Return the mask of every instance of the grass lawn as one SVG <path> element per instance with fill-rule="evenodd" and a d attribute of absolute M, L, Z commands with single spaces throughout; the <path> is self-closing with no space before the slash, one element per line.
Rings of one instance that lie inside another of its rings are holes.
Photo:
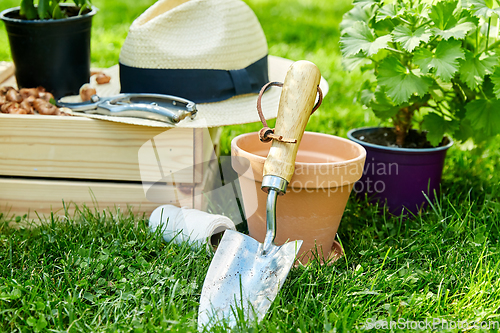
<path fill-rule="evenodd" d="M 362 330 L 364 324 L 393 321 L 398 323 L 395 330 L 439 322 L 438 328 L 452 327 L 456 321 L 481 322 L 486 328 L 500 325 L 500 200 L 500 137 L 482 149 L 470 151 L 457 144 L 449 150 L 443 175 L 442 195 L 427 211 L 413 219 L 403 219 L 385 214 L 382 208 L 351 197 L 337 235 L 345 248 L 345 257 L 330 266 L 311 265 L 293 269 L 262 324 L 237 327 L 236 331 L 288 332 L 325 332 Z M 198 303 L 204 278 L 212 255 L 205 250 L 192 251 L 188 246 L 162 242 L 160 236 L 147 232 L 147 216 L 131 216 L 119 211 L 92 211 L 81 206 L 76 215 L 49 219 L 42 226 L 33 228 L 11 228 L 8 223 L 24 219 L 0 213 L 0 332 L 68 332 L 87 331 L 95 332 L 196 331 Z M 355 92 L 360 85 L 359 74 L 343 72 L 338 44 L 340 19 L 350 5 L 350 1 L 312 0 L 245 0 L 256 13 L 266 33 L 271 54 L 296 60 L 307 59 L 317 64 L 330 85 L 330 91 L 319 111 L 311 117 L 307 130 L 344 136 L 350 128 L 379 124 L 372 113 L 353 103 Z M 100 11 L 94 18 L 92 49 L 93 66 L 104 67 L 117 63 L 121 45 L 134 18 L 152 4 L 154 0 L 93 0 Z M 228 155 L 231 138 L 239 134 L 260 129 L 260 123 L 224 127 L 221 153 Z M 0 33 L 0 60 L 11 60 L 3 24 Z M 19 1 L 1 0 L 0 10 L 16 5 Z"/>

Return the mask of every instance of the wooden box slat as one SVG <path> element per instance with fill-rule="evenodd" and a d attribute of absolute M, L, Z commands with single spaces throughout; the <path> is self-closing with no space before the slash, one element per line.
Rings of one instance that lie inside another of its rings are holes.
<path fill-rule="evenodd" d="M 69 208 L 69 212 L 73 214 L 75 206 L 70 203 L 75 203 L 80 206 L 84 204 L 91 208 L 106 209 L 114 211 L 118 206 L 122 212 L 126 212 L 129 206 L 136 212 L 144 212 L 149 215 L 159 204 L 148 200 L 145 195 L 141 184 L 129 184 L 96 182 L 45 180 L 17 179 L 0 178 L 0 211 L 10 216 L 15 215 L 23 215 L 28 212 L 31 218 L 37 218 L 36 213 L 42 216 L 49 216 L 51 211 L 57 215 L 64 214 L 63 205 L 63 200 Z M 193 206 L 193 187 L 183 187 L 182 190 L 170 185 L 169 191 L 165 191 L 164 203 Z"/>
<path fill-rule="evenodd" d="M 12 216 L 22 216 L 28 212 L 30 220 L 49 216 L 51 212 L 57 215 L 64 215 L 63 200 L 71 215 L 75 210 L 75 204 L 81 207 L 83 204 L 92 209 L 96 208 L 100 210 L 105 209 L 114 213 L 118 207 L 123 212 L 128 212 L 129 208 L 135 213 L 144 213 L 149 216 L 153 210 L 162 204 L 170 204 L 182 207 L 195 208 L 204 211 L 209 203 L 205 194 L 211 191 L 213 186 L 217 184 L 218 168 L 218 162 L 216 158 L 205 164 L 203 182 L 194 184 L 180 184 L 160 183 L 153 192 L 149 192 L 148 186 L 136 183 L 100 182 L 94 181 L 43 179 L 9 178 L 0 177 L 0 212 Z"/>
<path fill-rule="evenodd" d="M 195 183 L 192 167 L 194 163 L 194 132 L 202 130 L 186 129 L 169 129 L 139 126 L 75 117 L 44 116 L 34 115 L 16 115 L 0 114 L 0 175 L 59 178 L 92 179 L 142 181 L 158 180 L 158 164 L 154 154 L 143 154 L 140 165 L 143 170 L 139 171 L 139 149 L 153 138 L 157 149 L 162 152 L 162 169 L 175 171 L 176 182 Z"/>

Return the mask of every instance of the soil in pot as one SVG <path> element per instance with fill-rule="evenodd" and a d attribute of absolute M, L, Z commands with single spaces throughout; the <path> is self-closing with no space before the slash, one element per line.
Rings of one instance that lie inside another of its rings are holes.
<path fill-rule="evenodd" d="M 426 132 L 422 132 L 412 129 L 409 132 L 402 147 L 399 147 L 396 143 L 396 134 L 393 129 L 389 128 L 377 128 L 376 130 L 366 133 L 357 133 L 353 135 L 358 140 L 378 145 L 387 147 L 400 148 L 413 148 L 417 149 L 430 148 L 436 148 L 426 139 Z M 446 146 L 450 142 L 448 138 L 443 138 L 443 141 L 437 147 Z"/>

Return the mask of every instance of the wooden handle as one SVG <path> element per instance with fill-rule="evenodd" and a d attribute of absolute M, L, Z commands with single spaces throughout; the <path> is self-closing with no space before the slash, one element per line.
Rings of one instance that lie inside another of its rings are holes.
<path fill-rule="evenodd" d="M 264 165 L 263 176 L 270 175 L 278 176 L 290 183 L 295 167 L 295 162 L 297 151 L 310 115 L 314 106 L 317 93 L 317 87 L 320 83 L 321 75 L 319 70 L 316 65 L 308 61 L 297 61 L 291 66 L 286 75 L 281 94 L 278 112 L 275 129 L 275 134 L 288 139 L 296 139 L 297 143 L 285 143 L 274 140 Z"/>

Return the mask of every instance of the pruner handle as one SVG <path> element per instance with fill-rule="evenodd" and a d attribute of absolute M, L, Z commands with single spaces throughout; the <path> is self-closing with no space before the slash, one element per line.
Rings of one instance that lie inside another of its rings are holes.
<path fill-rule="evenodd" d="M 317 92 L 317 88 L 320 82 L 321 76 L 320 72 L 316 65 L 308 61 L 301 60 L 294 63 L 289 69 L 286 75 L 281 94 L 275 129 L 275 134 L 282 137 L 292 139 L 296 139 L 297 143 L 286 143 L 274 140 L 264 165 L 263 176 L 277 176 L 286 180 L 287 184 L 290 182 L 295 169 L 295 161 L 298 149 L 307 123 L 315 103 Z"/>

